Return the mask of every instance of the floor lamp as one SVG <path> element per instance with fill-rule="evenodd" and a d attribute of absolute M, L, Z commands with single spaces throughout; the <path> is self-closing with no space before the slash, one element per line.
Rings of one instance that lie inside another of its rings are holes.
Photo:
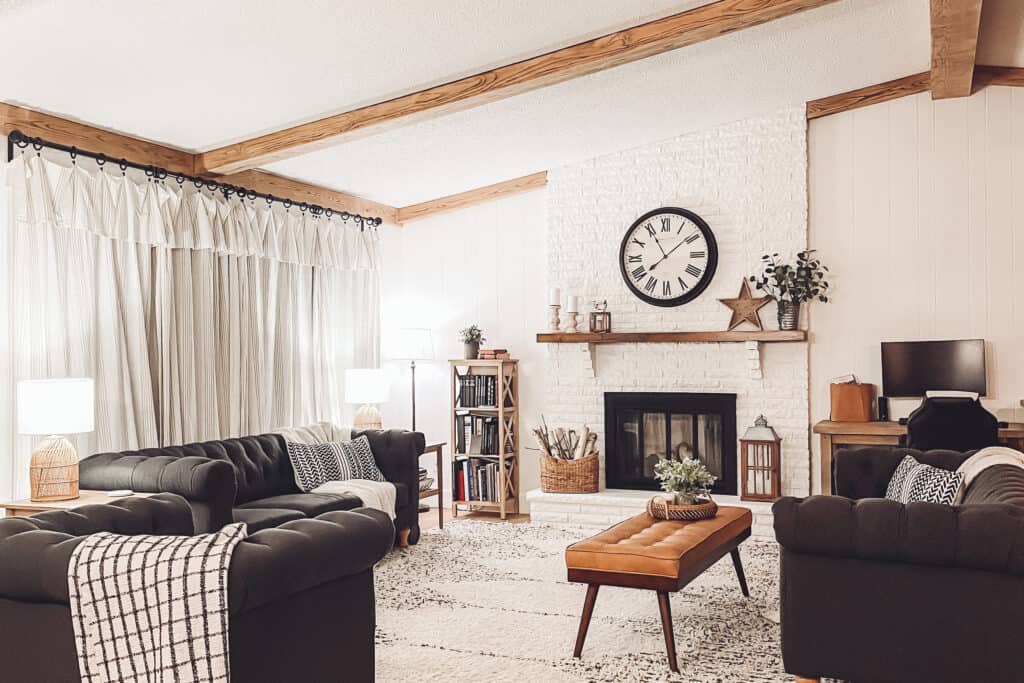
<path fill-rule="evenodd" d="M 412 431 L 416 431 L 416 360 L 432 360 L 434 356 L 431 330 L 424 328 L 404 328 L 397 331 L 395 352 L 394 356 L 396 360 L 409 360 L 411 373 L 411 413 Z M 419 512 L 426 512 L 431 508 L 421 502 L 419 506 Z M 437 471 L 436 475 L 439 479 L 443 474 Z"/>
<path fill-rule="evenodd" d="M 411 404 L 412 430 L 416 432 L 416 361 L 432 360 L 434 356 L 431 330 L 424 328 L 405 328 L 398 331 L 394 359 L 399 360 L 409 360 L 411 373 Z"/>

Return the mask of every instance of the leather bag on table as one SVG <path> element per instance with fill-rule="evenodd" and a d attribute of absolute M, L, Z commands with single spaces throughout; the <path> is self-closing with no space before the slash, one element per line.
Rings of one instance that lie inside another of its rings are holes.
<path fill-rule="evenodd" d="M 875 388 L 874 384 L 850 382 L 851 383 L 834 383 L 830 385 L 831 420 L 837 422 L 870 422 L 873 418 L 872 410 L 875 400 Z"/>

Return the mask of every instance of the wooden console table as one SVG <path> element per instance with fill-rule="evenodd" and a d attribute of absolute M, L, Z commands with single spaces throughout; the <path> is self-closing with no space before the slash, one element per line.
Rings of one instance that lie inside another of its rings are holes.
<path fill-rule="evenodd" d="M 900 437 L 906 434 L 906 426 L 892 421 L 852 422 L 836 422 L 825 420 L 817 423 L 813 426 L 813 433 L 820 435 L 821 467 L 821 490 L 823 494 L 832 494 L 832 461 L 835 450 L 849 445 L 860 446 L 886 445 L 898 446 Z M 1024 423 L 1009 423 L 1008 427 L 999 429 L 999 439 L 1002 444 L 1024 451 Z"/>
<path fill-rule="evenodd" d="M 443 486 L 443 448 L 447 442 L 437 442 L 425 445 L 423 455 L 432 452 L 436 454 L 436 478 L 434 488 L 419 491 L 419 498 L 420 500 L 434 496 L 438 497 L 438 522 L 439 528 L 443 529 L 443 513 L 444 509 Z"/>

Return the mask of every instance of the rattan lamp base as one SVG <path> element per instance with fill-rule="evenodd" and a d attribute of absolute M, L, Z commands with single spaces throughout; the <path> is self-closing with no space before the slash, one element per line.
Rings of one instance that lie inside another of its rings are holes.
<path fill-rule="evenodd" d="M 353 427 L 363 430 L 372 429 L 382 429 L 382 421 L 380 412 L 376 406 L 368 404 L 364 404 L 356 411 L 353 421 Z"/>
<path fill-rule="evenodd" d="M 79 468 L 77 452 L 71 442 L 63 436 L 49 436 L 42 440 L 32 454 L 30 464 L 30 499 L 34 502 L 57 501 L 79 498 Z"/>

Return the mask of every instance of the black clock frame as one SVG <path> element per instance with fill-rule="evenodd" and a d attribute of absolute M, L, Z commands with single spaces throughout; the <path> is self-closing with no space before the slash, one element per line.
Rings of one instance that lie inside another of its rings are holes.
<path fill-rule="evenodd" d="M 627 230 L 620 245 L 619 258 L 620 271 L 623 279 L 630 291 L 641 300 L 649 304 L 662 307 L 675 307 L 688 303 L 702 294 L 711 282 L 717 270 L 718 256 L 717 240 L 707 223 L 697 214 L 689 210 L 676 207 L 662 207 L 648 212 L 639 217 Z M 675 214 L 692 222 L 702 233 L 708 246 L 708 263 L 705 274 L 694 288 L 677 297 L 670 299 L 658 299 L 650 296 L 636 287 L 629 275 L 624 261 L 626 246 L 634 230 L 651 218 L 660 214 Z"/>

